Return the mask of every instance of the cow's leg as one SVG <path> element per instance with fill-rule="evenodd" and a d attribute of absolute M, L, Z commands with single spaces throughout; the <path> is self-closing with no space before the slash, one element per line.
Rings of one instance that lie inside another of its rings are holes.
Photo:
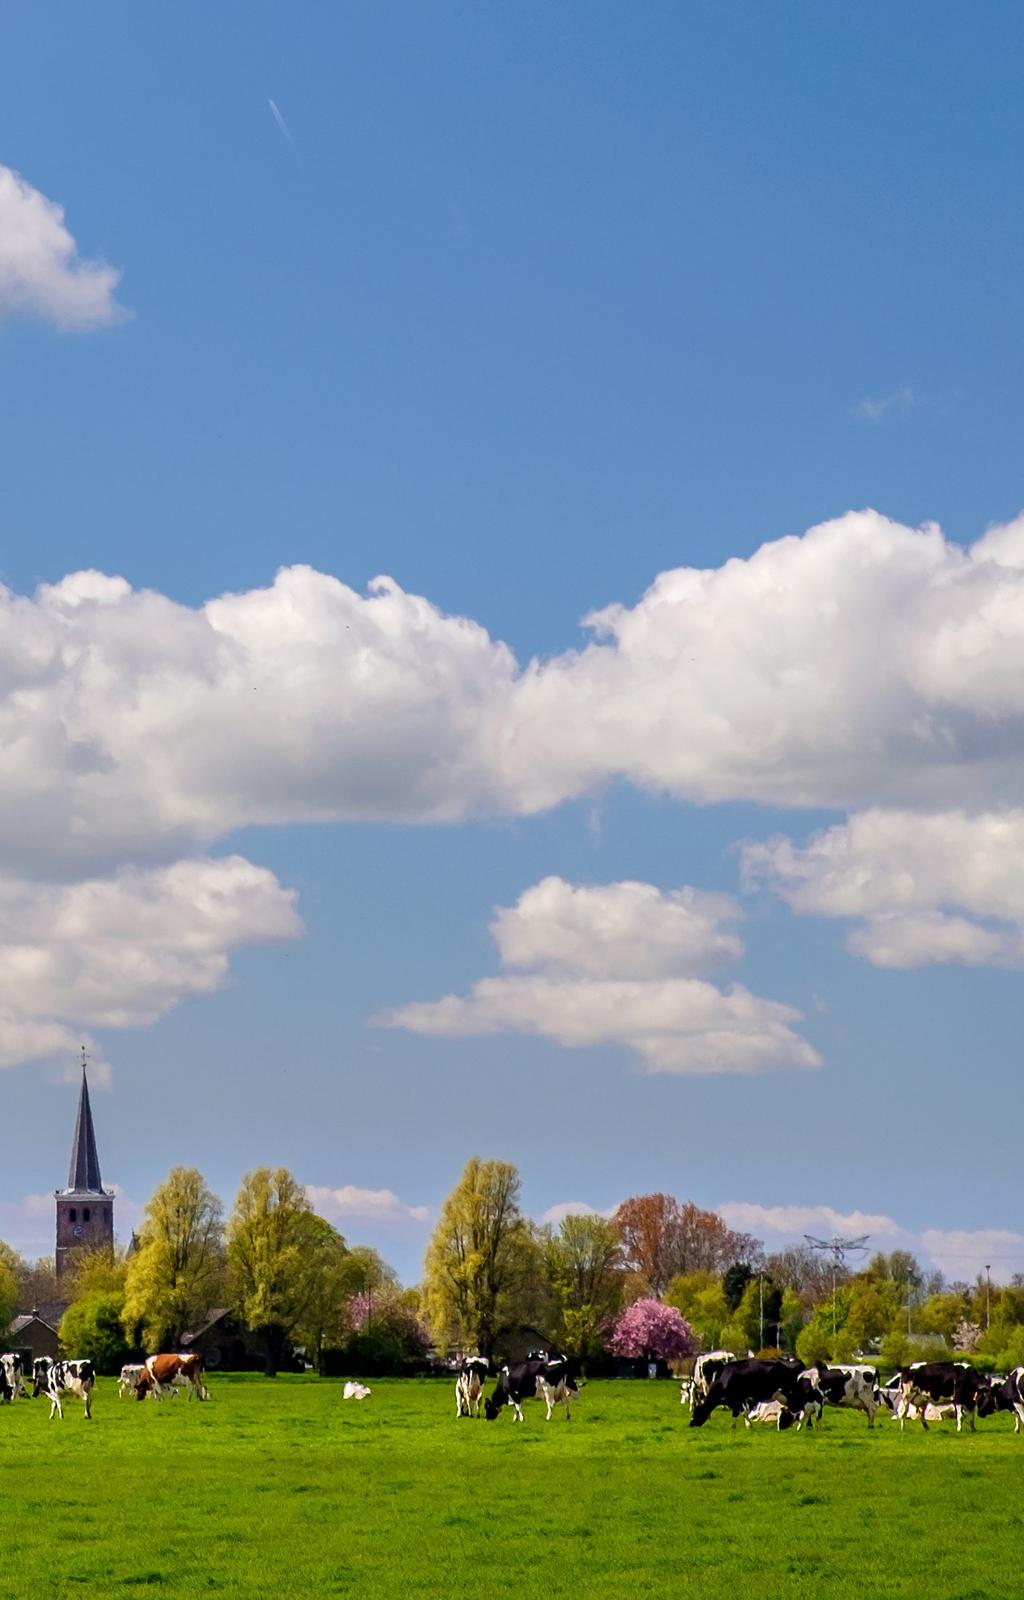
<path fill-rule="evenodd" d="M 83 1397 L 85 1420 L 91 1420 L 92 1387 L 91 1386 L 84 1391 Z"/>
<path fill-rule="evenodd" d="M 545 1393 L 543 1397 L 546 1405 L 546 1421 L 550 1421 L 552 1417 L 553 1411 L 552 1397 L 549 1391 Z"/>
<path fill-rule="evenodd" d="M 49 1420 L 53 1420 L 55 1414 L 62 1420 L 63 1418 L 63 1411 L 61 1401 L 59 1395 L 51 1392 L 50 1396 L 51 1400 L 51 1411 Z"/>
<path fill-rule="evenodd" d="M 514 1410 L 514 1422 L 518 1422 L 522 1423 L 524 1419 L 522 1410 L 518 1400 L 513 1398 L 509 1402 L 512 1406 Z"/>

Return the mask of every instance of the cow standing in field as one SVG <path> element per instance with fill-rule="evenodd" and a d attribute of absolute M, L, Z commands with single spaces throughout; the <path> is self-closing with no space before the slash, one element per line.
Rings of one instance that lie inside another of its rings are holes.
<path fill-rule="evenodd" d="M 818 1368 L 818 1384 L 827 1405 L 862 1410 L 868 1415 L 868 1427 L 873 1429 L 875 1416 L 879 1408 L 878 1387 L 878 1373 L 872 1366 L 863 1365 L 830 1364 Z"/>
<path fill-rule="evenodd" d="M 506 1404 L 513 1408 L 515 1421 L 523 1422 L 522 1400 L 538 1396 L 544 1399 L 547 1407 L 546 1420 L 551 1420 L 554 1404 L 565 1404 L 566 1419 L 570 1420 L 570 1401 L 579 1391 L 575 1376 L 571 1373 L 567 1358 L 560 1356 L 549 1356 L 544 1358 L 506 1365 L 499 1375 L 495 1389 L 485 1401 L 484 1409 L 487 1420 L 494 1420 Z"/>
<path fill-rule="evenodd" d="M 900 1395 L 896 1410 L 902 1432 L 910 1404 L 918 1407 L 922 1427 L 927 1431 L 928 1423 L 926 1411 L 929 1402 L 938 1405 L 953 1403 L 955 1410 L 957 1432 L 962 1432 L 963 1415 L 967 1414 L 970 1431 L 974 1432 L 979 1403 L 990 1388 L 968 1362 L 917 1362 L 900 1368 L 893 1382 L 899 1383 Z"/>
<path fill-rule="evenodd" d="M 10 1404 L 13 1397 L 13 1392 L 7 1379 L 5 1369 L 0 1364 L 0 1405 L 6 1405 Z"/>
<path fill-rule="evenodd" d="M 489 1371 L 489 1361 L 487 1357 L 475 1356 L 464 1359 L 459 1369 L 456 1384 L 456 1416 L 479 1417 L 483 1400 L 484 1387 Z"/>
<path fill-rule="evenodd" d="M 10 1392 L 9 1398 L 28 1398 L 24 1383 L 24 1371 L 22 1357 L 17 1352 L 7 1352 L 0 1355 L 0 1385 L 5 1384 Z M 3 1403 L 9 1403 L 8 1399 L 4 1399 Z M 2 1389 L 0 1389 L 0 1397 L 2 1397 Z"/>
<path fill-rule="evenodd" d="M 203 1381 L 203 1365 L 201 1356 L 197 1353 L 185 1354 L 160 1354 L 148 1357 L 135 1388 L 136 1398 L 141 1401 L 151 1392 L 156 1399 L 162 1399 L 166 1391 L 173 1391 L 174 1386 L 185 1388 L 189 1401 L 195 1396 L 198 1400 L 209 1399 L 209 1393 Z"/>
<path fill-rule="evenodd" d="M 707 1393 L 694 1402 L 690 1427 L 702 1427 L 716 1408 L 722 1406 L 732 1412 L 734 1428 L 740 1415 L 746 1417 L 757 1404 L 778 1400 L 791 1412 L 798 1428 L 821 1406 L 821 1393 L 816 1384 L 816 1368 L 806 1369 L 785 1360 L 766 1361 L 754 1358 L 726 1364 L 709 1386 Z"/>
<path fill-rule="evenodd" d="M 684 1406 L 692 1406 L 694 1395 L 694 1381 L 692 1377 L 683 1377 L 680 1381 L 680 1404 Z"/>
<path fill-rule="evenodd" d="M 740 1359 L 733 1352 L 726 1350 L 714 1350 L 700 1355 L 695 1359 L 692 1377 L 691 1401 L 703 1398 L 707 1393 L 711 1385 L 725 1366 Z"/>
<path fill-rule="evenodd" d="M 142 1364 L 126 1364 L 122 1366 L 118 1382 L 119 1398 L 123 1398 L 127 1393 L 134 1391 L 145 1369 Z"/>
<path fill-rule="evenodd" d="M 63 1419 L 62 1396 L 71 1395 L 83 1401 L 85 1419 L 90 1421 L 92 1397 L 95 1383 L 95 1370 L 90 1360 L 62 1360 L 45 1357 L 36 1358 L 33 1367 L 34 1398 L 42 1393 L 51 1400 L 50 1421 L 56 1415 Z"/>
<path fill-rule="evenodd" d="M 979 1415 L 984 1417 L 1000 1410 L 1012 1411 L 1014 1415 L 1014 1433 L 1020 1433 L 1024 1424 L 1024 1366 L 1018 1366 L 1006 1378 L 994 1380 L 989 1384 L 987 1391 L 982 1393 L 979 1402 Z"/>

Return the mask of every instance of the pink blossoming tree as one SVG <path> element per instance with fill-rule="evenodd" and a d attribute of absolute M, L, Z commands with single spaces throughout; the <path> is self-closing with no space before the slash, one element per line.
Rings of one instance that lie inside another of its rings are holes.
<path fill-rule="evenodd" d="M 698 1346 L 692 1327 L 676 1308 L 652 1299 L 640 1299 L 623 1311 L 616 1320 L 607 1348 L 613 1354 L 631 1359 L 656 1360 L 678 1360 L 694 1354 Z"/>

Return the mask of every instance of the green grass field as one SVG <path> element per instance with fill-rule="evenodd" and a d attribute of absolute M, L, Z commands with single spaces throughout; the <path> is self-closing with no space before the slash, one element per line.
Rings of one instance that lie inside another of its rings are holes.
<path fill-rule="evenodd" d="M 76 1402 L 51 1424 L 43 1399 L 0 1408 L 0 1445 L 6 1514 L 0 1550 L 2 1600 L 157 1592 L 163 1595 L 558 1597 L 694 1596 L 701 1600 L 800 1596 L 919 1597 L 923 1600 L 986 1600 L 1024 1595 L 1024 1443 L 1005 1414 L 958 1438 L 949 1423 L 905 1433 L 882 1419 L 871 1434 L 862 1415 L 832 1411 L 815 1434 L 732 1430 L 722 1411 L 701 1431 L 688 1429 L 673 1383 L 596 1382 L 587 1386 L 570 1424 L 530 1401 L 522 1427 L 506 1412 L 494 1423 L 455 1420 L 452 1385 L 431 1381 L 376 1381 L 368 1402 L 342 1402 L 340 1382 L 213 1376 L 209 1404 L 118 1400 L 114 1380 L 100 1380 L 89 1425 Z"/>

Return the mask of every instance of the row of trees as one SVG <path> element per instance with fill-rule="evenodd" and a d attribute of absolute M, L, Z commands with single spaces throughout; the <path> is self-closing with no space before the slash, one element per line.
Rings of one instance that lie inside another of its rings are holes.
<path fill-rule="evenodd" d="M 350 1245 L 312 1208 L 303 1188 L 286 1169 L 261 1168 L 245 1176 L 226 1223 L 220 1201 L 194 1169 L 176 1168 L 148 1201 L 136 1249 L 124 1258 L 102 1254 L 81 1259 L 60 1331 L 64 1344 L 110 1370 L 131 1350 L 173 1347 L 215 1307 L 230 1307 L 250 1331 L 272 1373 L 299 1343 L 321 1371 L 331 1350 L 342 1351 L 349 1369 L 370 1371 L 423 1355 L 430 1341 L 443 1350 L 476 1350 L 491 1357 L 527 1343 L 545 1343 L 587 1362 L 607 1354 L 678 1358 L 692 1348 L 786 1349 L 808 1360 L 843 1360 L 868 1350 L 887 1362 L 954 1348 L 1006 1366 L 1024 1363 L 1024 1280 L 1005 1286 L 944 1284 L 939 1274 L 928 1277 L 907 1252 L 875 1255 L 862 1272 L 837 1274 L 810 1249 L 793 1249 L 766 1256 L 759 1240 L 729 1229 L 719 1215 L 662 1193 L 629 1198 L 609 1217 L 570 1214 L 556 1226 L 537 1226 L 521 1211 L 519 1174 L 510 1163 L 472 1159 L 445 1201 L 427 1249 L 421 1287 L 405 1291 L 375 1251 Z M 41 1264 L 31 1268 L 0 1246 L 0 1328 L 16 1305 L 46 1302 Z M 652 1336 L 645 1342 L 628 1331 L 641 1326 Z"/>

